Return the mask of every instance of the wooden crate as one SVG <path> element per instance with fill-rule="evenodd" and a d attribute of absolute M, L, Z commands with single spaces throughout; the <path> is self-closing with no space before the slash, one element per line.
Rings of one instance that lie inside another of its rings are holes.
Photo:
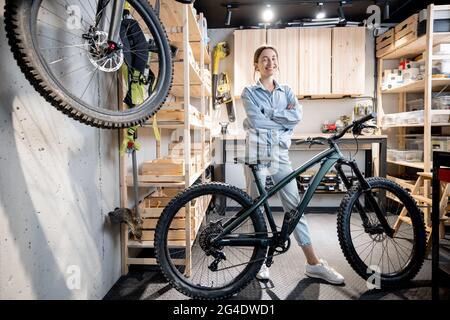
<path fill-rule="evenodd" d="M 185 170 L 184 161 L 180 159 L 166 158 L 160 158 L 151 161 L 147 161 L 142 164 L 140 171 L 142 175 L 148 175 L 169 176 L 182 176 L 185 174 Z"/>
<path fill-rule="evenodd" d="M 143 220 L 143 231 L 141 240 L 146 241 L 154 241 L 155 229 L 164 207 L 151 207 L 151 205 L 155 203 L 155 199 L 151 199 L 147 202 L 140 203 L 140 210 Z M 201 199 L 193 201 L 195 203 L 191 203 L 191 240 L 195 239 L 203 219 L 211 197 L 205 197 Z M 169 230 L 169 241 L 174 241 L 185 240 L 185 228 L 186 224 L 185 213 L 185 208 L 180 209 L 172 223 Z M 150 198 L 158 198 L 156 197 L 149 197 L 145 199 Z"/>
<path fill-rule="evenodd" d="M 414 14 L 402 22 L 395 26 L 395 48 L 398 48 L 417 39 L 418 16 L 418 14 Z"/>
<path fill-rule="evenodd" d="M 184 109 L 180 108 L 171 108 L 165 107 L 163 108 L 157 112 L 156 117 L 157 121 L 183 122 L 184 122 L 185 117 L 185 113 Z M 203 116 L 195 107 L 191 106 L 189 106 L 189 112 L 190 116 L 197 120 L 202 120 Z"/>
<path fill-rule="evenodd" d="M 396 29 L 392 28 L 376 38 L 376 56 L 377 58 L 381 57 L 395 49 L 394 30 Z"/>

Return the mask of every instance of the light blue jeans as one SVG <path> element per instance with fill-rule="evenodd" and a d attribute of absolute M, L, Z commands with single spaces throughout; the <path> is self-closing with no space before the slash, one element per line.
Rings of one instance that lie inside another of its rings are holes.
<path fill-rule="evenodd" d="M 269 162 L 259 165 L 258 168 L 257 175 L 263 186 L 265 185 L 266 177 L 270 175 L 272 179 L 276 184 L 293 171 L 289 157 L 289 150 L 278 146 L 272 150 L 271 158 Z M 287 212 L 297 207 L 300 201 L 300 197 L 297 185 L 296 179 L 294 179 L 278 192 L 284 211 Z M 308 225 L 304 214 L 303 214 L 293 233 L 295 238 L 300 246 L 310 245 L 311 242 Z M 246 183 L 248 192 L 252 198 L 257 198 L 259 194 L 251 169 L 245 166 Z"/>

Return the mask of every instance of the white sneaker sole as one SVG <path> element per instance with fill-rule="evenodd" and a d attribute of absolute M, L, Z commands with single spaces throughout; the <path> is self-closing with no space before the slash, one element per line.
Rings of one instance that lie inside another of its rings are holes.
<path fill-rule="evenodd" d="M 341 281 L 335 281 L 327 279 L 319 275 L 307 272 L 305 272 L 305 276 L 306 275 L 309 277 L 314 278 L 321 279 L 332 284 L 344 284 L 345 282 L 345 280 Z"/>

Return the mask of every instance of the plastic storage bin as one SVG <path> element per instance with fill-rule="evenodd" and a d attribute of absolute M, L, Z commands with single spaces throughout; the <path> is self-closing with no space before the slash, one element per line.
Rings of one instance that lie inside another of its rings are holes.
<path fill-rule="evenodd" d="M 398 124 L 418 124 L 423 123 L 424 114 L 423 110 L 419 111 L 414 111 L 398 113 L 396 114 L 395 123 Z"/>
<path fill-rule="evenodd" d="M 412 100 L 406 102 L 407 110 L 408 111 L 412 111 L 423 110 L 424 108 L 424 100 L 421 98 Z"/>
<path fill-rule="evenodd" d="M 432 107 L 433 109 L 444 110 L 450 110 L 450 96 L 444 95 L 440 95 L 442 96 L 434 97 L 433 96 L 432 102 L 433 100 Z"/>
<path fill-rule="evenodd" d="M 449 121 L 449 114 L 444 114 L 440 113 L 440 110 L 432 110 L 431 118 L 431 122 L 434 123 L 448 123 Z"/>
<path fill-rule="evenodd" d="M 390 161 L 396 161 L 415 162 L 419 162 L 423 161 L 423 151 L 421 150 L 404 150 L 388 149 L 387 152 L 387 160 Z"/>
<path fill-rule="evenodd" d="M 382 122 L 384 126 L 392 125 L 396 124 L 396 114 L 388 114 L 384 116 Z"/>
<path fill-rule="evenodd" d="M 403 153 L 404 161 L 411 162 L 419 162 L 423 161 L 423 151 L 421 150 L 406 150 L 404 151 L 400 151 Z"/>
<path fill-rule="evenodd" d="M 450 137 L 445 136 L 441 136 L 437 137 L 438 136 L 432 136 L 431 141 L 432 150 L 435 151 L 442 151 L 446 152 L 450 151 Z"/>
<path fill-rule="evenodd" d="M 405 149 L 408 150 L 422 150 L 423 152 L 424 146 L 424 140 L 423 135 L 405 135 Z"/>

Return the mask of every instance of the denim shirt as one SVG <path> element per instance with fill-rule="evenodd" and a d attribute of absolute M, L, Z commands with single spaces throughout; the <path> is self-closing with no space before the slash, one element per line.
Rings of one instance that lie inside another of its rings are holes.
<path fill-rule="evenodd" d="M 256 84 L 245 87 L 241 95 L 242 102 L 247 116 L 243 123 L 244 129 L 247 130 L 247 140 L 258 139 L 259 142 L 268 144 L 268 153 L 270 153 L 270 145 L 278 145 L 287 149 L 290 147 L 292 134 L 295 127 L 301 120 L 303 115 L 302 108 L 291 88 L 287 85 L 281 85 L 274 81 L 275 89 L 271 92 L 264 87 L 259 80 Z M 291 109 L 286 109 L 289 104 L 296 106 Z"/>

